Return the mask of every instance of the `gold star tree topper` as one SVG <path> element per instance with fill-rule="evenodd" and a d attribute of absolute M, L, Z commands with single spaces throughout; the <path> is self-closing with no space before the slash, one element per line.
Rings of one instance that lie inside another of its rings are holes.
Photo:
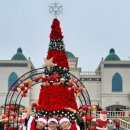
<path fill-rule="evenodd" d="M 49 59 L 44 59 L 45 65 L 44 63 L 45 68 L 46 66 L 49 71 L 51 67 L 55 65 L 53 62 L 53 58 Z"/>

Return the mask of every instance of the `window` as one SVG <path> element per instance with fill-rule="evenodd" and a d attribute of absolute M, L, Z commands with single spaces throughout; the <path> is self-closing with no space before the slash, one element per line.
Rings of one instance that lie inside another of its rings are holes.
<path fill-rule="evenodd" d="M 122 90 L 122 79 L 119 73 L 117 73 L 113 76 L 112 83 L 112 92 L 121 92 Z"/>
<path fill-rule="evenodd" d="M 14 72 L 12 72 L 9 77 L 8 84 L 8 89 L 12 88 L 11 87 L 18 78 L 17 74 Z M 18 83 L 17 83 L 13 86 L 17 86 Z"/>

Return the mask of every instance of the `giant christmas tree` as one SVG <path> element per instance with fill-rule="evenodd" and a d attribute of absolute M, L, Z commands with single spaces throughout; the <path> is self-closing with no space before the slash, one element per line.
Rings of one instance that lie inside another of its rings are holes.
<path fill-rule="evenodd" d="M 36 106 L 36 115 L 44 115 L 48 117 L 59 116 L 59 117 L 66 116 L 70 117 L 70 119 L 74 119 L 74 114 L 73 114 L 70 112 L 65 111 L 65 108 L 68 107 L 77 110 L 77 105 L 75 97 L 75 93 L 77 92 L 75 88 L 75 84 L 76 80 L 70 77 L 68 61 L 67 60 L 63 38 L 60 26 L 60 24 L 59 20 L 55 18 L 53 21 L 51 28 L 50 39 L 49 49 L 48 50 L 47 57 L 45 60 L 45 69 L 44 76 L 42 76 L 42 79 L 43 83 L 40 91 L 39 98 L 39 102 L 38 100 L 39 106 Z"/>

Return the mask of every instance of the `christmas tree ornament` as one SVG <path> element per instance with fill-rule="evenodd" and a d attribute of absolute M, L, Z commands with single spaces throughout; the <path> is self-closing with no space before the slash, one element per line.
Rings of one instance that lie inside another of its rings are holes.
<path fill-rule="evenodd" d="M 84 91 L 84 86 L 83 88 L 82 86 L 78 88 L 78 92 L 80 92 Z"/>
<path fill-rule="evenodd" d="M 88 106 L 88 110 L 92 110 L 91 106 Z"/>
<path fill-rule="evenodd" d="M 15 106 L 11 105 L 10 108 L 11 111 L 14 111 L 15 110 Z"/>
<path fill-rule="evenodd" d="M 24 86 L 19 86 L 20 90 L 22 91 L 26 88 Z"/>
<path fill-rule="evenodd" d="M 32 79 L 29 79 L 28 82 L 28 86 L 31 86 L 33 82 Z"/>
<path fill-rule="evenodd" d="M 90 126 L 89 125 L 88 130 L 96 130 L 94 126 Z"/>
<path fill-rule="evenodd" d="M 48 59 L 44 59 L 45 63 L 45 68 L 46 66 L 49 71 L 51 67 L 55 65 L 53 62 L 53 58 L 49 59 L 48 61 Z"/>
<path fill-rule="evenodd" d="M 14 86 L 10 89 L 15 92 L 16 90 L 17 92 L 17 87 Z"/>
<path fill-rule="evenodd" d="M 24 86 L 27 87 L 29 86 L 29 84 L 26 80 L 26 82 L 24 82 Z"/>
<path fill-rule="evenodd" d="M 26 93 L 21 93 L 21 97 L 27 97 Z"/>
<path fill-rule="evenodd" d="M 23 83 L 24 79 L 24 77 L 21 77 L 20 80 L 21 83 Z"/>
<path fill-rule="evenodd" d="M 97 108 L 95 105 L 92 105 L 91 107 L 94 112 Z"/>
<path fill-rule="evenodd" d="M 39 78 L 35 77 L 34 80 L 36 82 L 40 81 L 39 80 Z"/>
<path fill-rule="evenodd" d="M 86 105 L 82 106 L 82 108 L 83 110 L 87 111 L 89 106 L 87 105 Z"/>
<path fill-rule="evenodd" d="M 24 90 L 23 91 L 24 95 L 25 94 L 29 91 L 26 89 Z"/>
<path fill-rule="evenodd" d="M 64 84 L 65 80 L 65 78 L 61 78 L 60 81 L 60 83 Z"/>

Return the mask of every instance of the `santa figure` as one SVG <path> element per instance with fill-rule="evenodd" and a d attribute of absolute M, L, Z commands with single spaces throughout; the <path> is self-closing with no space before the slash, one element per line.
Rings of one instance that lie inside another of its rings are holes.
<path fill-rule="evenodd" d="M 96 119 L 97 125 L 96 130 L 108 130 L 107 126 L 108 122 L 107 117 L 107 111 L 104 110 L 100 112 L 100 118 L 98 119 Z"/>

